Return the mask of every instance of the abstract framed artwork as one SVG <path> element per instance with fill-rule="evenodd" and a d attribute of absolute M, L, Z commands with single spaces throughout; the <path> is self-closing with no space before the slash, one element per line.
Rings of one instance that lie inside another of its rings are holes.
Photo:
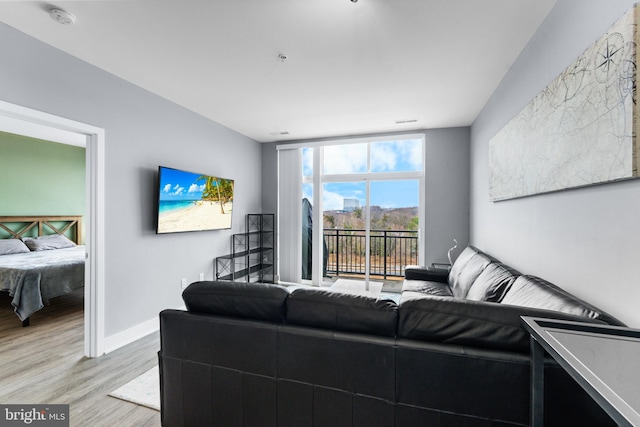
<path fill-rule="evenodd" d="M 489 196 L 492 201 L 497 201 L 629 179 L 638 177 L 638 162 L 636 84 L 638 5 L 628 12 L 555 79 L 489 141 Z"/>

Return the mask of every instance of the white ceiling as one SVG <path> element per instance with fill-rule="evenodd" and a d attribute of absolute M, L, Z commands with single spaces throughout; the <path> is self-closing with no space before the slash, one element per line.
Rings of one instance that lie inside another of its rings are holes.
<path fill-rule="evenodd" d="M 56 23 L 46 12 L 51 5 L 40 1 L 0 1 L 0 19 L 6 24 L 256 140 L 266 142 L 470 125 L 557 0 L 361 0 L 355 3 L 349 0 L 89 0 L 54 2 L 55 6 L 76 14 L 77 22 L 69 27 Z M 412 123 L 396 124 L 402 120 L 418 120 Z M 284 62 L 278 58 L 279 53 L 288 56 Z"/>

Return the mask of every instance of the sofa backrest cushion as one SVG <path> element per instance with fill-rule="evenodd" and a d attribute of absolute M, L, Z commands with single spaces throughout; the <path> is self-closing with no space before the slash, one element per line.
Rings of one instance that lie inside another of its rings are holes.
<path fill-rule="evenodd" d="M 322 328 L 338 331 L 357 332 L 392 337 L 396 335 L 397 321 L 397 305 L 394 301 L 377 299 L 372 297 L 342 293 L 324 289 L 312 288 L 299 288 L 292 291 L 287 301 L 287 323 L 290 324 Z"/>
<path fill-rule="evenodd" d="M 500 302 L 512 285 L 520 273 L 510 267 L 498 262 L 495 262 L 488 265 L 476 279 L 468 291 L 466 299 L 479 301 Z"/>
<path fill-rule="evenodd" d="M 269 321 L 283 323 L 286 317 L 286 301 L 290 294 L 287 288 L 278 285 L 255 283 L 241 283 L 222 281 L 202 281 L 193 283 L 184 290 L 182 296 L 188 310 L 193 312 Z"/>
<path fill-rule="evenodd" d="M 529 275 L 523 275 L 516 279 L 502 300 L 502 304 L 514 305 L 533 308 L 539 308 L 557 311 L 577 316 L 601 321 L 613 325 L 624 326 L 619 320 L 588 303 L 583 301 L 553 284 L 545 280 L 535 276 Z"/>
<path fill-rule="evenodd" d="M 417 292 L 403 292 L 398 311 L 398 337 L 430 342 L 439 342 L 488 349 L 505 350 L 525 353 L 529 351 L 530 335 L 522 325 L 521 316 L 539 317 L 578 321 L 583 319 L 573 315 L 555 311 L 507 305 L 490 302 L 476 301 L 429 295 Z M 596 320 L 584 319 L 589 322 L 602 323 Z"/>
<path fill-rule="evenodd" d="M 459 298 L 466 298 L 467 292 L 476 279 L 491 262 L 496 260 L 472 246 L 468 246 L 463 250 L 454 263 L 450 272 L 448 281 L 454 297 Z"/>

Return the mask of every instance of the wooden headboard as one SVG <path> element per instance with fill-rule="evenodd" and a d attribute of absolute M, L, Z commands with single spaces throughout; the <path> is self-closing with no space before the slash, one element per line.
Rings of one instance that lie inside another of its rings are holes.
<path fill-rule="evenodd" d="M 83 216 L 0 216 L 0 228 L 7 233 L 1 233 L 7 238 L 33 237 L 35 233 L 39 236 L 54 234 L 66 234 L 69 230 L 71 239 L 77 244 L 83 243 L 83 231 L 82 220 Z"/>

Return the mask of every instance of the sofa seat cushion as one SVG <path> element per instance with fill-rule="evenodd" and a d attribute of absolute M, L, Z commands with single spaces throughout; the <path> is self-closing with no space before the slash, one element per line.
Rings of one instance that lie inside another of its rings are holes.
<path fill-rule="evenodd" d="M 202 281 L 193 283 L 184 290 L 182 296 L 188 310 L 192 312 L 253 319 L 283 323 L 286 316 L 286 301 L 290 294 L 287 288 L 278 285 L 257 283 L 242 283 L 223 281 Z"/>
<path fill-rule="evenodd" d="M 512 285 L 520 273 L 510 267 L 498 262 L 489 264 L 476 279 L 466 295 L 466 299 L 479 301 L 500 302 Z"/>
<path fill-rule="evenodd" d="M 335 331 L 357 332 L 391 337 L 395 337 L 397 324 L 397 304 L 390 300 L 378 299 L 371 297 L 337 292 L 329 290 L 309 287 L 310 288 L 299 288 L 292 291 L 287 301 L 287 323 L 297 325 L 329 329 Z"/>
<path fill-rule="evenodd" d="M 535 276 L 529 275 L 524 275 L 517 278 L 501 302 L 503 304 L 514 305 L 533 308 L 537 308 L 557 311 L 577 316 L 596 320 L 613 325 L 617 325 L 624 326 L 624 324 L 610 315 L 570 294 L 557 286 L 545 280 Z"/>
<path fill-rule="evenodd" d="M 434 281 L 430 281 L 416 280 L 405 279 L 402 288 L 402 292 L 408 291 L 411 292 L 420 292 L 432 295 L 447 296 L 451 297 L 453 294 L 448 284 Z"/>
<path fill-rule="evenodd" d="M 463 250 L 454 263 L 451 269 L 448 280 L 449 285 L 455 298 L 466 298 L 469 289 L 477 278 L 490 263 L 497 260 L 484 253 L 472 246 L 468 246 Z"/>

